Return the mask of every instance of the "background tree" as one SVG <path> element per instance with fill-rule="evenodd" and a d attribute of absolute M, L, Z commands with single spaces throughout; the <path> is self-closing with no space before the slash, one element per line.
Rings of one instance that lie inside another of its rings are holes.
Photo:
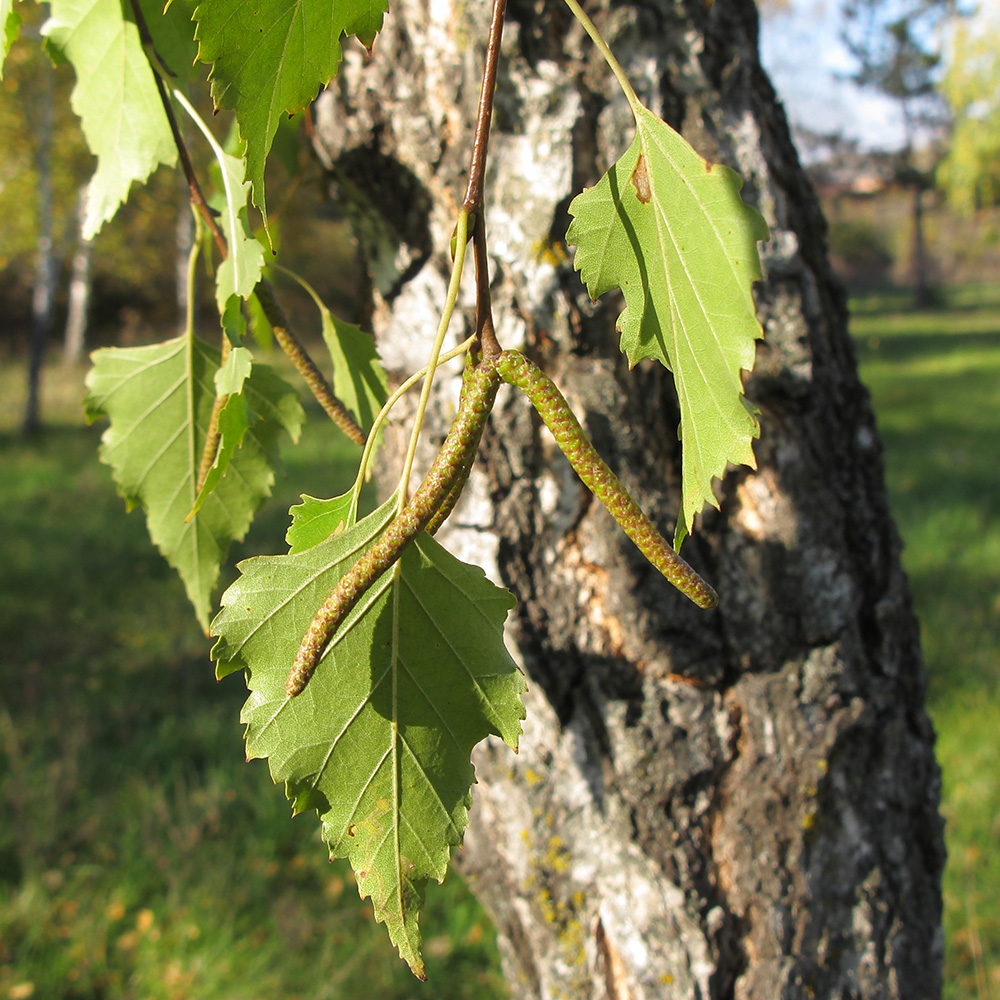
<path fill-rule="evenodd" d="M 946 53 L 946 71 L 940 88 L 949 106 L 953 122 L 948 150 L 938 172 L 938 178 L 951 204 L 961 211 L 969 213 L 979 208 L 1000 203 L 1000 5 L 994 0 L 984 0 L 974 13 L 956 22 Z"/>
<path fill-rule="evenodd" d="M 8 37 L 20 36 L 2 67 L 0 99 L 0 127 L 5 139 L 5 155 L 0 174 L 0 270 L 5 280 L 9 305 L 5 334 L 12 335 L 22 328 L 28 345 L 29 365 L 22 428 L 28 434 L 40 428 L 41 380 L 45 353 L 55 318 L 63 250 L 72 221 L 79 181 L 85 170 L 87 155 L 67 99 L 72 76 L 67 67 L 54 67 L 40 49 L 39 27 L 45 13 L 40 6 L 19 5 L 19 10 L 9 14 Z M 26 315 L 18 315 L 16 287 L 28 289 Z"/>
<path fill-rule="evenodd" d="M 877 91 L 895 101 L 899 111 L 903 135 L 902 147 L 897 151 L 895 172 L 897 181 L 912 192 L 912 272 L 916 305 L 929 305 L 933 299 L 929 261 L 924 230 L 924 194 L 933 187 L 933 164 L 927 162 L 932 139 L 946 121 L 945 109 L 937 89 L 940 60 L 938 49 L 940 26 L 955 6 L 950 0 L 908 0 L 898 5 L 887 5 L 880 0 L 847 0 L 844 6 L 846 21 L 844 41 L 859 66 L 852 78 L 861 86 Z"/>
<path fill-rule="evenodd" d="M 733 470 L 721 484 L 722 510 L 706 514 L 689 552 L 725 595 L 712 616 L 688 606 L 637 558 L 552 448 L 523 399 L 502 393 L 485 438 L 485 465 L 442 534 L 452 551 L 481 563 L 519 597 L 511 635 L 529 679 L 527 728 L 518 758 L 489 743 L 478 757 L 474 817 L 459 864 L 495 920 L 514 997 L 934 997 L 940 989 L 939 881 L 943 859 L 933 735 L 922 707 L 924 676 L 896 535 L 886 507 L 880 453 L 867 396 L 857 379 L 843 300 L 824 257 L 824 223 L 790 142 L 785 119 L 756 57 L 757 11 L 749 0 L 721 0 L 713 4 L 643 2 L 590 8 L 645 100 L 710 158 L 736 166 L 772 229 L 757 303 L 766 332 L 747 391 L 763 420 L 755 471 Z M 536 356 L 565 390 L 593 439 L 627 485 L 667 524 L 676 513 L 679 456 L 676 401 L 666 372 L 650 364 L 630 373 L 617 351 L 617 302 L 592 303 L 573 274 L 564 242 L 567 203 L 628 144 L 630 117 L 605 68 L 561 6 L 514 2 L 509 13 L 494 125 L 486 212 L 500 341 Z M 447 246 L 478 99 L 478 40 L 485 35 L 486 5 L 433 5 L 403 0 L 393 10 L 371 58 L 349 49 L 341 78 L 317 103 L 316 147 L 365 222 L 363 246 L 375 281 L 372 312 L 383 357 L 400 372 L 418 363 L 448 267 L 438 248 Z"/>
<path fill-rule="evenodd" d="M 56 279 L 55 266 L 52 169 L 51 165 L 54 91 L 52 67 L 44 62 L 40 66 L 39 78 L 41 82 L 34 111 L 34 167 L 38 179 L 37 192 L 38 227 L 32 298 L 27 394 L 22 430 L 25 435 L 36 433 L 41 425 L 40 408 L 41 374 L 53 322 Z"/>
<path fill-rule="evenodd" d="M 77 365 L 83 360 L 86 337 L 88 310 L 91 288 L 90 269 L 94 241 L 83 233 L 83 220 L 85 216 L 86 188 L 82 188 L 79 195 L 77 215 L 79 229 L 72 257 L 68 294 L 68 307 L 63 349 L 63 362 L 68 365 Z"/>

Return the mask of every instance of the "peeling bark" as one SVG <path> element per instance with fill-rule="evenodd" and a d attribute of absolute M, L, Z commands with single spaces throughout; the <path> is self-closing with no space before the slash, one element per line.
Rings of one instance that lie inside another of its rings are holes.
<path fill-rule="evenodd" d="M 684 133 L 703 155 L 735 167 L 772 230 L 757 302 L 766 333 L 746 393 L 762 413 L 757 470 L 731 469 L 720 486 L 721 510 L 706 512 L 684 555 L 723 595 L 717 612 L 700 612 L 661 580 L 579 483 L 521 396 L 502 388 L 469 491 L 439 536 L 458 556 L 477 562 L 519 597 L 508 637 L 529 678 L 528 719 L 519 756 L 492 742 L 479 747 L 473 820 L 458 865 L 495 920 L 514 998 L 931 998 L 940 994 L 940 878 L 944 857 L 932 729 L 923 707 L 925 679 L 897 538 L 887 507 L 880 449 L 867 394 L 858 381 L 844 299 L 827 266 L 824 221 L 792 148 L 782 111 L 756 58 L 756 11 L 750 0 L 668 4 L 644 1 L 591 11 L 647 105 Z M 498 335 L 504 348 L 523 348 L 556 380 L 609 465 L 665 530 L 673 524 L 679 501 L 677 406 L 668 374 L 653 364 L 628 372 L 613 329 L 621 301 L 589 302 L 563 245 L 569 199 L 613 162 L 630 140 L 631 115 L 602 62 L 562 6 L 511 0 L 491 145 L 487 214 Z M 487 5 L 399 0 L 369 62 L 359 49 L 348 53 L 342 75 L 317 104 L 316 144 L 353 213 L 372 277 L 372 317 L 386 361 L 401 372 L 422 366 L 446 284 L 448 241 L 464 186 L 489 11 Z M 452 415 L 458 380 L 442 379 L 437 415 Z M 465 308 L 454 335 L 465 336 L 472 312 Z"/>

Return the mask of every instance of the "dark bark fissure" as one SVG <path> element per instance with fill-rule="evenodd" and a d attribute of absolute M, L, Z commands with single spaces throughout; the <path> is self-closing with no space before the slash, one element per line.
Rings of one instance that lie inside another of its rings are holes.
<path fill-rule="evenodd" d="M 457 864 L 494 917 L 513 997 L 653 998 L 934 997 L 940 992 L 940 877 L 943 855 L 933 734 L 923 708 L 924 678 L 915 624 L 885 495 L 880 448 L 867 394 L 858 381 L 844 298 L 826 263 L 824 220 L 794 152 L 780 107 L 756 57 L 756 10 L 749 0 L 673 3 L 643 2 L 590 10 L 646 102 L 707 156 L 735 167 L 772 230 L 756 300 L 765 331 L 746 393 L 762 414 L 756 469 L 731 469 L 684 555 L 723 595 L 717 613 L 699 612 L 652 570 L 580 484 L 522 397 L 502 388 L 469 490 L 438 537 L 462 558 L 480 563 L 519 598 L 508 637 L 529 678 L 528 717 L 520 755 L 489 742 L 479 749 L 472 822 Z M 668 373 L 649 363 L 630 373 L 617 350 L 617 296 L 590 303 L 563 244 L 569 199 L 610 165 L 628 144 L 631 117 L 606 68 L 561 5 L 510 0 L 487 175 L 493 306 L 501 344 L 522 349 L 556 380 L 611 468 L 665 529 L 676 515 L 680 484 L 676 399 Z M 317 108 L 317 143 L 334 172 L 365 160 L 374 128 L 385 163 L 404 165 L 405 190 L 420 190 L 421 239 L 405 236 L 396 219 L 403 200 L 355 185 L 356 210 L 381 237 L 365 244 L 374 279 L 372 314 L 384 359 L 402 372 L 421 366 L 446 279 L 448 241 L 465 182 L 489 10 L 486 4 L 432 10 L 418 0 L 402 0 L 392 11 L 370 62 L 349 51 L 338 88 L 322 97 Z M 443 419 L 452 410 L 457 381 L 442 376 L 436 411 Z M 456 338 L 471 333 L 472 306 L 455 318 Z"/>

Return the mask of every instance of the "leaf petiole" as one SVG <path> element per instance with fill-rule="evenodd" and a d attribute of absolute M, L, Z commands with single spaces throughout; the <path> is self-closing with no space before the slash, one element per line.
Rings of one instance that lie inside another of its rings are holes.
<path fill-rule="evenodd" d="M 638 118 L 642 105 L 624 71 L 605 40 L 596 26 L 576 0 L 564 0 L 567 6 L 587 33 L 603 57 L 616 78 L 634 114 Z"/>
<path fill-rule="evenodd" d="M 349 517 L 349 523 L 353 523 L 357 517 L 357 510 L 361 489 L 366 478 L 367 468 L 378 430 L 395 404 L 403 395 L 427 374 L 428 368 L 425 366 L 406 379 L 389 397 L 375 418 L 368 435 L 359 465 L 359 470 L 352 490 L 353 496 Z M 472 335 L 456 347 L 439 357 L 438 364 L 443 364 L 469 351 L 476 340 L 476 335 Z"/>
<path fill-rule="evenodd" d="M 401 514 L 407 503 L 408 485 L 420 433 L 436 369 L 446 333 L 457 301 L 464 263 L 468 238 L 469 211 L 464 208 L 459 211 L 455 231 L 455 255 L 445 304 L 428 361 L 425 378 L 414 419 L 412 431 L 399 484 L 399 497 L 397 513 Z"/>
<path fill-rule="evenodd" d="M 212 150 L 219 164 L 226 197 L 226 209 L 230 216 L 230 231 L 235 233 L 240 224 L 234 207 L 237 203 L 237 193 L 231 189 L 224 161 L 225 153 L 207 125 L 197 111 L 178 88 L 172 88 L 172 95 L 184 109 L 205 138 Z M 239 252 L 236 247 L 230 247 L 231 252 L 235 254 Z"/>

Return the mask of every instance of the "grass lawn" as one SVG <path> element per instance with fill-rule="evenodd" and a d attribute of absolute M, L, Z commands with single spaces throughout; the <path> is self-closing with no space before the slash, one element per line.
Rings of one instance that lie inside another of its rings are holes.
<path fill-rule="evenodd" d="M 289 805 L 260 760 L 247 766 L 238 715 L 247 690 L 237 674 L 216 685 L 203 637 L 177 577 L 150 545 L 141 512 L 126 516 L 106 467 L 95 461 L 100 429 L 81 424 L 82 373 L 52 367 L 44 384 L 48 430 L 28 444 L 16 437 L 24 369 L 8 366 L 0 369 L 0 550 L 0 967 L 0 1000 L 140 1000 L 232 1000 L 468 998 L 506 997 L 492 926 L 457 876 L 429 889 L 423 925 L 429 984 L 415 981 L 358 895 L 348 864 L 327 862 L 314 814 L 291 820 Z M 289 506 L 299 500 L 288 483 L 319 496 L 339 494 L 353 478 L 357 453 L 318 415 L 289 459 L 289 470 L 236 556 L 280 550 Z"/>
<path fill-rule="evenodd" d="M 904 557 L 920 622 L 929 679 L 929 706 L 938 735 L 937 752 L 944 776 L 944 809 L 949 857 L 945 878 L 946 999 L 1000 997 L 1000 286 L 962 288 L 950 294 L 944 308 L 919 313 L 908 309 L 905 296 L 870 297 L 852 303 L 852 331 L 858 345 L 862 376 L 871 391 L 882 437 L 892 506 L 905 546 Z"/>

